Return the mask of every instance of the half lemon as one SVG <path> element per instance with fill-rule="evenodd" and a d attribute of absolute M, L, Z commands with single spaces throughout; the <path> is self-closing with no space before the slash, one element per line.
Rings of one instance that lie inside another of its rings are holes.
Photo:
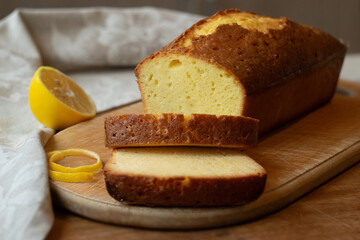
<path fill-rule="evenodd" d="M 92 99 L 86 94 L 84 90 L 67 76 L 53 67 L 41 66 L 34 75 L 30 84 L 29 93 L 29 105 L 34 115 L 38 120 L 40 122 L 47 127 L 56 130 L 60 130 L 68 127 L 80 122 L 94 117 L 96 113 L 96 107 Z"/>

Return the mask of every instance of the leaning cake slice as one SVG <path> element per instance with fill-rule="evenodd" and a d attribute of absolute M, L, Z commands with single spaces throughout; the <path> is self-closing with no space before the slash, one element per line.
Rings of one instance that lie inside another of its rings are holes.
<path fill-rule="evenodd" d="M 107 147 L 113 148 L 124 147 L 155 146 L 196 146 L 219 147 L 228 147 L 244 149 L 256 145 L 258 138 L 258 120 L 240 116 L 220 116 L 204 114 L 190 114 L 186 115 L 180 114 L 126 114 L 122 115 L 107 116 L 105 120 L 105 143 Z"/>
<path fill-rule="evenodd" d="M 266 172 L 260 165 L 237 149 L 189 147 L 150 147 L 148 148 L 122 148 L 114 150 L 111 157 L 107 162 L 104 168 L 105 179 L 108 192 L 115 199 L 128 203 L 153 206 L 202 207 L 235 205 L 247 203 L 256 199 L 260 196 L 264 189 L 266 178 Z"/>

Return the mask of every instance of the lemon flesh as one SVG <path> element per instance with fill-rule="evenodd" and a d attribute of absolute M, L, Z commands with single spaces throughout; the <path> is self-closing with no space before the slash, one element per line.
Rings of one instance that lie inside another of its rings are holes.
<path fill-rule="evenodd" d="M 90 97 L 86 94 L 84 90 L 63 73 L 51 67 L 42 66 L 35 73 L 30 84 L 29 93 L 29 105 L 35 117 L 44 125 L 55 130 L 60 130 L 80 122 L 94 117 L 96 113 L 96 106 Z"/>

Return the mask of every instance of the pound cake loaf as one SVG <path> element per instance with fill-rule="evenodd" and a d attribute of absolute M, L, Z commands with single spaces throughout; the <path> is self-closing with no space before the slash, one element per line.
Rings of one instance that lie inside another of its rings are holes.
<path fill-rule="evenodd" d="M 111 157 L 104 167 L 104 171 L 106 186 L 110 195 L 117 200 L 132 204 L 155 206 L 190 207 L 207 207 L 245 204 L 258 198 L 264 190 L 266 178 L 266 172 L 260 165 L 237 149 L 219 148 L 181 147 L 151 147 L 147 148 L 124 148 L 114 149 Z"/>
<path fill-rule="evenodd" d="M 346 49 L 345 45 L 330 35 L 312 27 L 296 23 L 284 17 L 277 19 L 240 11 L 235 9 L 221 11 L 213 16 L 200 21 L 186 31 L 171 43 L 145 59 L 136 67 L 135 72 L 137 79 L 146 113 L 153 114 L 166 113 L 232 115 L 237 116 L 241 115 L 260 119 L 259 134 L 263 135 L 292 120 L 305 114 L 330 101 L 335 90 Z"/>
<path fill-rule="evenodd" d="M 112 148 L 138 146 L 205 146 L 226 147 L 239 148 L 244 149 L 256 145 L 258 138 L 258 120 L 240 116 L 220 116 L 204 114 L 191 114 L 187 115 L 179 114 L 160 114 L 156 115 L 150 114 L 126 114 L 122 115 L 109 116 L 105 118 L 105 142 L 106 146 Z"/>

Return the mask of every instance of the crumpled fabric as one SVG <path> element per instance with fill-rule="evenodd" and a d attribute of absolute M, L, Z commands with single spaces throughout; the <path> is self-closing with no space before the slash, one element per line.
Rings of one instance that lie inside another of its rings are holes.
<path fill-rule="evenodd" d="M 102 111 L 138 100 L 140 96 L 133 72 L 133 67 L 147 56 L 168 43 L 202 17 L 168 10 L 145 7 L 143 8 L 94 8 L 60 9 L 17 9 L 0 22 L 0 224 L 0 239 L 44 239 L 51 228 L 54 219 L 48 182 L 46 157 L 43 147 L 55 131 L 40 125 L 31 112 L 28 102 L 28 88 L 33 75 L 38 67 L 42 65 L 52 66 L 70 75 L 95 101 L 98 111 Z"/>

